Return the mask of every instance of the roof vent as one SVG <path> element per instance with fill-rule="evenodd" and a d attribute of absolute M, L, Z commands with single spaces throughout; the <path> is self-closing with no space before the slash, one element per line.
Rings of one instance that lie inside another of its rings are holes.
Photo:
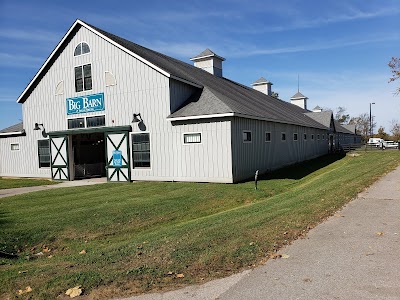
<path fill-rule="evenodd" d="M 299 92 L 298 91 L 295 95 L 290 98 L 292 104 L 296 105 L 306 110 L 307 108 L 307 100 L 308 98 Z"/>
<path fill-rule="evenodd" d="M 324 110 L 322 108 L 317 105 L 312 111 L 313 112 L 321 112 Z"/>
<path fill-rule="evenodd" d="M 222 77 L 222 62 L 226 59 L 222 57 L 215 54 L 214 52 L 207 48 L 207 49 L 202 52 L 198 55 L 190 59 L 190 60 L 194 62 L 194 66 L 202 69 L 216 76 L 221 77 Z"/>
<path fill-rule="evenodd" d="M 272 91 L 271 86 L 272 88 L 273 83 L 267 80 L 263 77 L 260 77 L 258 80 L 253 83 L 252 84 L 252 85 L 254 89 L 270 96 L 272 95 Z"/>

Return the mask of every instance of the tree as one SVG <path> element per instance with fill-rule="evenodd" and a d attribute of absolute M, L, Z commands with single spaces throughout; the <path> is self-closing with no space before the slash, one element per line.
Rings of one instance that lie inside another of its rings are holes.
<path fill-rule="evenodd" d="M 392 76 L 389 80 L 389 82 L 392 82 L 400 78 L 400 58 L 394 57 L 393 56 L 391 60 L 388 64 L 388 65 L 391 70 Z M 398 87 L 395 92 L 395 93 L 397 96 L 400 92 L 400 87 Z"/>
<path fill-rule="evenodd" d="M 395 141 L 400 141 L 400 123 L 396 120 L 392 120 L 391 124 L 391 128 L 390 132 L 392 133 L 392 139 Z"/>
<path fill-rule="evenodd" d="M 345 114 L 346 110 L 346 108 L 344 107 L 339 107 L 341 106 L 337 107 L 335 115 L 335 120 L 336 120 L 341 124 L 345 124 L 349 121 L 350 117 L 350 115 L 349 114 Z"/>
<path fill-rule="evenodd" d="M 357 133 L 362 135 L 364 140 L 367 140 L 370 134 L 370 122 L 369 115 L 368 113 L 365 113 L 361 114 L 357 117 L 352 117 L 349 122 L 348 124 L 356 125 L 356 129 Z M 372 128 L 376 126 L 376 122 L 372 122 Z"/>
<path fill-rule="evenodd" d="M 377 137 L 378 137 L 384 140 L 389 140 L 389 136 L 385 131 L 384 127 L 380 126 L 378 130 L 378 133 L 374 136 Z"/>
<path fill-rule="evenodd" d="M 271 96 L 277 99 L 279 99 L 279 93 L 272 91 L 272 92 Z"/>

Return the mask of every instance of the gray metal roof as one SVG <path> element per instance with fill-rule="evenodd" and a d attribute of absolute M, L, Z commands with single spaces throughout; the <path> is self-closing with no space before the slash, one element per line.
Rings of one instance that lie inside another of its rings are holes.
<path fill-rule="evenodd" d="M 10 126 L 4 129 L 0 130 L 0 133 L 10 133 L 19 132 L 23 132 L 24 128 L 23 130 L 23 122 L 20 122 L 20 123 Z"/>
<path fill-rule="evenodd" d="M 323 124 L 326 127 L 330 128 L 331 121 L 333 118 L 333 112 L 329 110 L 325 111 L 317 112 L 308 112 L 305 114 L 319 123 Z"/>
<path fill-rule="evenodd" d="M 291 99 L 296 98 L 308 98 L 302 94 L 303 93 L 297 92 L 296 94 L 291 97 Z"/>
<path fill-rule="evenodd" d="M 252 85 L 256 85 L 268 83 L 271 83 L 272 86 L 272 83 L 267 80 L 263 77 L 261 77 L 253 83 L 252 84 Z"/>
<path fill-rule="evenodd" d="M 194 66 L 139 45 L 90 25 L 86 24 L 120 45 L 131 51 L 162 69 L 175 76 L 203 87 L 197 94 L 188 99 L 184 105 L 170 115 L 169 118 L 173 118 L 206 115 L 212 115 L 224 113 L 237 113 L 244 116 L 260 118 L 283 123 L 295 124 L 305 126 L 326 129 L 323 125 L 303 114 L 308 111 L 289 103 L 275 98 L 248 87 L 225 78 L 215 76 L 201 69 Z"/>
<path fill-rule="evenodd" d="M 339 121 L 334 120 L 335 124 L 336 132 L 348 134 L 355 134 L 355 125 L 343 125 L 338 122 Z"/>
<path fill-rule="evenodd" d="M 191 60 L 195 60 L 200 59 L 204 57 L 207 57 L 214 56 L 222 60 L 224 60 L 226 59 L 216 54 L 211 50 L 208 48 L 206 49 L 202 52 L 196 56 L 190 59 Z"/>

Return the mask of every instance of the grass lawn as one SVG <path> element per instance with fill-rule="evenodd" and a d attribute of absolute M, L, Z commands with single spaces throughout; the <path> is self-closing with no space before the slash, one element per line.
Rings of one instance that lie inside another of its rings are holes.
<path fill-rule="evenodd" d="M 400 165 L 400 151 L 361 152 L 359 157 L 341 157 L 327 156 L 275 172 L 261 180 L 256 191 L 253 182 L 234 184 L 168 183 L 159 182 L 112 183 L 74 188 L 56 189 L 0 199 L 0 298 L 17 297 L 17 290 L 30 286 L 33 290 L 29 294 L 35 299 L 53 299 L 75 285 L 81 285 L 85 294 L 94 299 L 120 296 L 157 289 L 169 289 L 192 283 L 204 281 L 234 273 L 265 261 L 269 254 L 302 235 L 332 214 L 381 176 Z M 18 257 L 8 258 L 4 253 L 16 253 Z M 87 254 L 80 254 L 83 249 Z"/>
<path fill-rule="evenodd" d="M 48 185 L 57 184 L 58 182 L 53 181 L 45 179 L 38 179 L 28 178 L 30 179 L 24 178 L 4 178 L 0 177 L 0 189 L 7 189 L 25 187 L 35 186 Z"/>

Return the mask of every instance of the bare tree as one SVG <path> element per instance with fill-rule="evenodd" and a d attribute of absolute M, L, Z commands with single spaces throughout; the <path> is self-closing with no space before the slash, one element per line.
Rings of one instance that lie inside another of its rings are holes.
<path fill-rule="evenodd" d="M 391 70 L 392 77 L 389 79 L 389 83 L 390 82 L 394 81 L 400 78 L 400 58 L 394 57 L 393 56 L 391 60 L 388 64 L 388 65 Z M 400 91 L 400 87 L 399 86 L 396 90 L 395 94 L 398 95 L 399 95 Z"/>
<path fill-rule="evenodd" d="M 394 141 L 400 141 L 400 125 L 399 121 L 395 120 L 392 120 L 391 123 L 391 127 L 390 132 L 392 133 L 392 137 Z"/>
<path fill-rule="evenodd" d="M 335 116 L 335 120 L 336 120 L 341 124 L 346 124 L 350 119 L 350 115 L 348 114 L 346 114 L 346 108 L 340 106 L 336 108 Z"/>
<path fill-rule="evenodd" d="M 367 140 L 370 134 L 370 122 L 369 115 L 368 113 L 364 113 L 362 114 L 361 114 L 357 117 L 353 117 L 350 119 L 348 124 L 356 125 L 356 127 L 357 133 L 362 135 L 365 141 L 366 140 Z M 376 127 L 376 122 L 372 121 L 372 128 Z"/>

